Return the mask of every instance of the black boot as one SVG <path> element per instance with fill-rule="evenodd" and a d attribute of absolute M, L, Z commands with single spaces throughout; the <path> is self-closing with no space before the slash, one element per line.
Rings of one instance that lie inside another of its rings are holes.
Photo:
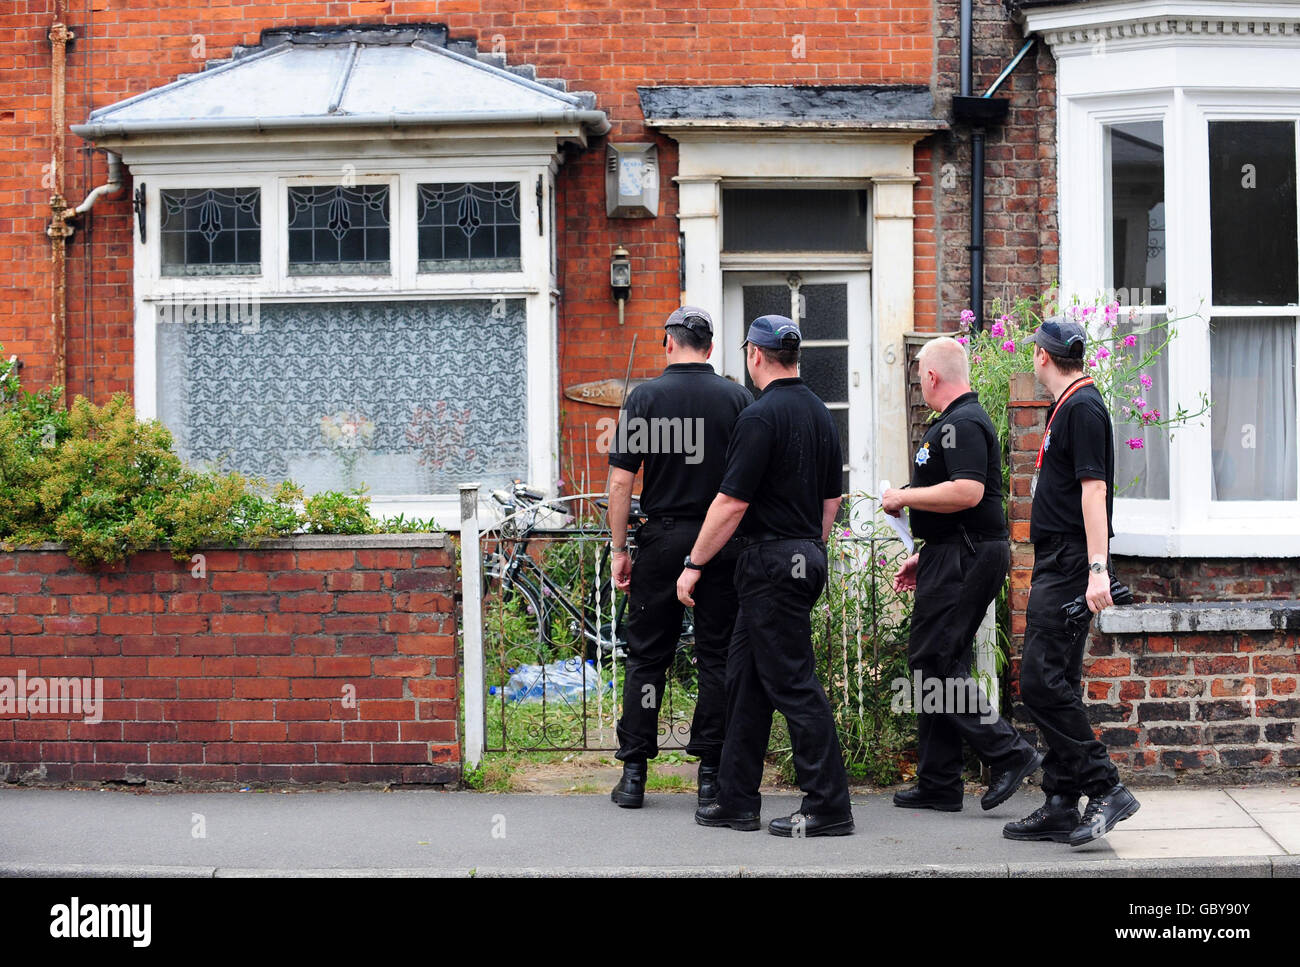
<path fill-rule="evenodd" d="M 697 791 L 697 805 L 704 806 L 716 802 L 718 797 L 718 765 L 705 765 L 702 761 L 698 768 Z"/>
<path fill-rule="evenodd" d="M 645 762 L 625 762 L 621 779 L 611 792 L 611 800 L 620 807 L 629 808 L 641 808 L 643 804 L 647 772 L 647 766 Z"/>
<path fill-rule="evenodd" d="M 930 809 L 939 811 L 952 812 L 962 811 L 963 805 L 963 799 L 960 790 L 953 796 L 943 796 L 921 788 L 919 785 L 900 790 L 893 795 L 893 805 L 903 808 Z"/>
<path fill-rule="evenodd" d="M 1140 804 L 1130 791 L 1121 783 L 1104 793 L 1089 797 L 1089 802 L 1080 822 L 1067 840 L 1072 848 L 1080 846 L 1105 836 L 1117 823 L 1130 817 L 1138 811 Z"/>
<path fill-rule="evenodd" d="M 1029 758 L 1017 766 L 993 771 L 988 789 L 981 801 L 981 805 L 984 810 L 992 809 L 1009 799 L 1020 787 L 1023 781 L 1041 767 L 1044 756 L 1035 750 L 1030 750 Z"/>
<path fill-rule="evenodd" d="M 1071 833 L 1079 826 L 1080 821 L 1077 805 L 1077 797 L 1057 794 L 1049 796 L 1044 804 L 1023 820 L 1006 824 L 1003 830 L 1004 837 L 1011 840 L 1069 842 Z"/>

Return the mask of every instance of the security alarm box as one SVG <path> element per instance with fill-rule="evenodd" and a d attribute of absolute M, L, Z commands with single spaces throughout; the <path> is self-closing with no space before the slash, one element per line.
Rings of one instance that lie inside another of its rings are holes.
<path fill-rule="evenodd" d="M 658 149 L 656 144 L 650 143 L 607 144 L 606 193 L 608 217 L 629 218 L 656 217 L 658 213 L 659 181 Z"/>

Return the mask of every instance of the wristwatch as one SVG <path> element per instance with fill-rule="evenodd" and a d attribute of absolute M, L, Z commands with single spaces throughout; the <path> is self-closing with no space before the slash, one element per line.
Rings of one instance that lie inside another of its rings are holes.
<path fill-rule="evenodd" d="M 689 554 L 685 558 L 683 564 L 684 568 L 698 571 L 702 571 L 703 567 L 700 565 L 693 562 Z"/>
<path fill-rule="evenodd" d="M 1106 568 L 1104 564 L 1099 561 L 1094 561 L 1089 566 L 1090 572 L 1094 574 L 1106 574 Z"/>
<path fill-rule="evenodd" d="M 611 541 L 610 548 L 613 553 L 627 553 L 627 545 L 620 547 L 615 546 Z"/>

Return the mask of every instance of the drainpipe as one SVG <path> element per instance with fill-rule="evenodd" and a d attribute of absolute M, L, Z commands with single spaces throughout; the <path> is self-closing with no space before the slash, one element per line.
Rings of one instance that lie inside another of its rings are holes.
<path fill-rule="evenodd" d="M 59 19 L 55 20 L 48 33 L 52 51 L 51 74 L 52 105 L 51 110 L 51 168 L 50 181 L 53 193 L 50 199 L 51 219 L 47 231 L 51 246 L 51 325 L 53 332 L 54 366 L 52 385 L 66 386 L 66 330 L 67 322 L 66 289 L 66 243 L 73 230 L 68 221 L 71 215 L 64 197 L 64 161 L 66 118 L 65 84 L 67 49 L 74 35 Z M 68 402 L 64 394 L 64 406 Z"/>
<path fill-rule="evenodd" d="M 961 0 L 960 18 L 960 94 L 952 99 L 954 122 L 969 124 L 971 129 L 971 204 L 970 243 L 967 247 L 970 254 L 969 308 L 974 312 L 973 331 L 980 332 L 984 327 L 984 202 L 985 134 L 987 126 L 1000 124 L 1005 120 L 1010 105 L 1007 99 L 992 96 L 1036 42 L 1030 38 L 982 96 L 972 96 L 972 0 Z"/>
<path fill-rule="evenodd" d="M 99 199 L 114 195 L 122 190 L 123 184 L 121 169 L 121 158 L 117 153 L 105 151 L 108 167 L 107 182 L 94 188 L 81 203 L 66 217 L 70 219 L 74 215 L 81 215 L 91 210 Z"/>

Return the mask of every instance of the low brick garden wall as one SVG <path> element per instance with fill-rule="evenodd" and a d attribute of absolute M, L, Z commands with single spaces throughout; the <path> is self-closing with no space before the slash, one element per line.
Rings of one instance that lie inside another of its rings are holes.
<path fill-rule="evenodd" d="M 1085 701 L 1091 718 L 1118 765 L 1138 774 L 1214 773 L 1219 779 L 1267 780 L 1294 777 L 1300 770 L 1300 600 L 1238 604 L 1226 602 L 1134 606 L 1102 612 L 1084 662 Z"/>
<path fill-rule="evenodd" d="M 460 778 L 454 546 L 446 534 L 357 536 L 305 536 L 266 542 L 257 548 L 207 550 L 183 565 L 164 552 L 139 553 L 121 564 L 92 571 L 81 570 L 55 545 L 0 554 L 0 779 L 13 783 L 108 782 L 248 783 L 275 782 L 448 783 Z M 51 688 L 72 697 L 74 685 L 82 685 L 80 703 L 49 710 Z M 88 710 L 102 686 L 102 707 Z"/>

